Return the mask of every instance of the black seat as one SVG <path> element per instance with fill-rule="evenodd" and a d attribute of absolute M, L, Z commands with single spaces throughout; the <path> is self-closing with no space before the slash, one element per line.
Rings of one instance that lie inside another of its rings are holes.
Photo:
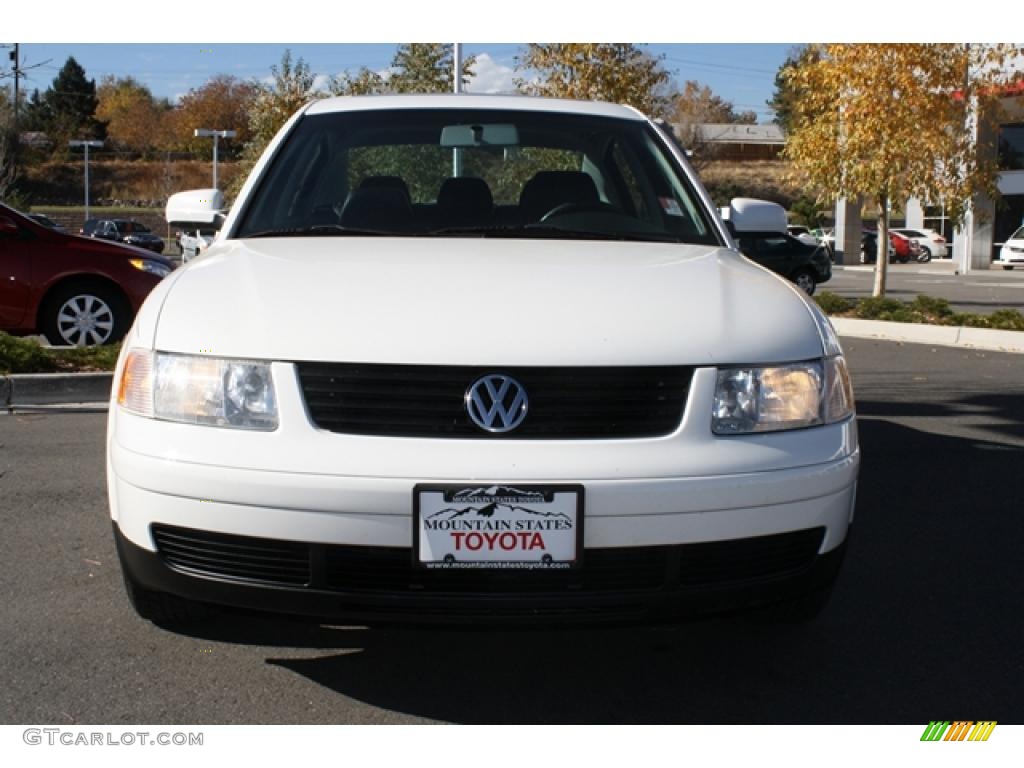
<path fill-rule="evenodd" d="M 412 209 L 407 196 L 395 187 L 379 186 L 371 186 L 367 188 L 359 188 L 351 193 L 340 214 L 340 222 L 342 226 L 360 229 L 403 232 L 411 230 L 413 222 Z"/>
<path fill-rule="evenodd" d="M 536 174 L 526 183 L 520 195 L 519 208 L 526 222 L 536 222 L 547 213 L 558 206 L 566 203 L 595 204 L 601 201 L 592 178 L 586 173 L 578 171 L 541 171 Z"/>
<path fill-rule="evenodd" d="M 439 228 L 485 225 L 490 222 L 493 212 L 493 198 L 490 188 L 484 180 L 476 177 L 454 177 L 445 179 L 438 193 L 435 225 Z"/>
<path fill-rule="evenodd" d="M 359 184 L 358 189 L 393 189 L 398 191 L 404 196 L 406 201 L 411 204 L 411 198 L 408 186 L 402 178 L 398 176 L 379 175 L 381 176 L 369 176 L 364 178 Z"/>

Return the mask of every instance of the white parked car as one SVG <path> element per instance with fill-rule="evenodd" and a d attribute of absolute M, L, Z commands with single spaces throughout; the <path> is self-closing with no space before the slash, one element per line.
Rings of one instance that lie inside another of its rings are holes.
<path fill-rule="evenodd" d="M 181 231 L 178 240 L 179 248 L 183 262 L 187 262 L 204 252 L 213 242 L 216 236 L 216 230 L 200 228 Z"/>
<path fill-rule="evenodd" d="M 932 258 L 945 258 L 949 255 L 946 239 L 937 232 L 931 229 L 917 229 L 897 228 L 890 230 L 918 243 L 922 253 L 926 258 L 918 260 L 928 261 Z"/>
<path fill-rule="evenodd" d="M 223 223 L 225 203 L 223 194 L 218 189 L 211 188 L 180 192 L 170 196 L 166 207 L 165 216 L 169 225 L 179 228 L 178 243 L 183 263 L 188 261 L 204 252 L 215 240 L 219 223 Z"/>
<path fill-rule="evenodd" d="M 860 454 L 849 375 L 837 337 L 824 314 L 792 284 L 742 257 L 683 154 L 659 127 L 631 108 L 580 101 L 455 95 L 335 98 L 310 104 L 292 118 L 264 152 L 206 255 L 173 273 L 154 290 L 127 337 L 116 369 L 107 440 L 110 509 L 128 593 L 138 614 L 161 623 L 194 620 L 216 605 L 347 621 L 528 622 L 639 620 L 773 605 L 787 618 L 811 616 L 822 607 L 841 562 L 853 513 Z"/>
<path fill-rule="evenodd" d="M 1024 266 L 1024 225 L 1015 231 L 1000 248 L 999 256 L 995 263 L 999 264 L 1005 270 L 1012 270 L 1016 264 Z"/>
<path fill-rule="evenodd" d="M 812 246 L 819 245 L 819 240 L 813 235 L 808 227 L 801 225 L 787 225 L 786 229 L 789 235 L 790 235 L 802 243 Z"/>

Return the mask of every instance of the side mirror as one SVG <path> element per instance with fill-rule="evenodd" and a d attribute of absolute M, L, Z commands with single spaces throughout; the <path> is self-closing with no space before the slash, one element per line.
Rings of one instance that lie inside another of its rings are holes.
<path fill-rule="evenodd" d="M 168 200 L 164 216 L 171 226 L 182 226 L 187 229 L 199 228 L 194 225 L 202 225 L 207 228 L 212 226 L 218 229 L 222 226 L 226 218 L 224 210 L 225 204 L 223 193 L 215 189 L 198 189 L 173 194 Z"/>
<path fill-rule="evenodd" d="M 746 198 L 733 198 L 727 209 L 723 209 L 723 217 L 734 226 L 735 231 L 750 232 L 770 232 L 787 233 L 787 222 L 785 211 L 781 205 L 768 201 Z"/>

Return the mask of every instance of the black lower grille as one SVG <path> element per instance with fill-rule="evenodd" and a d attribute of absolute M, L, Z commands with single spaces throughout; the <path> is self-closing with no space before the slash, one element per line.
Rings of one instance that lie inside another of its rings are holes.
<path fill-rule="evenodd" d="M 531 367 L 487 368 L 467 366 L 384 365 L 299 362 L 297 367 L 305 402 L 314 423 L 320 428 L 340 433 L 389 436 L 512 439 L 566 439 L 647 437 L 669 434 L 680 425 L 693 369 L 680 366 L 640 367 Z M 491 373 L 510 375 L 522 384 L 529 399 L 527 415 L 521 426 L 507 433 L 491 433 L 478 428 L 470 419 L 465 406 L 466 389 L 481 376 Z"/>
<path fill-rule="evenodd" d="M 180 571 L 248 581 L 297 586 L 309 585 L 310 580 L 309 545 L 268 539 L 229 535 L 165 526 L 153 526 L 152 531 L 158 551 L 169 566 Z"/>
<path fill-rule="evenodd" d="M 424 570 L 413 566 L 411 549 L 401 548 L 312 544 L 219 534 L 160 525 L 152 527 L 159 554 L 171 568 L 186 573 L 240 581 L 302 587 L 331 592 L 373 595 L 458 593 L 471 595 L 530 594 L 553 596 L 560 594 L 601 594 L 640 591 L 713 589 L 752 584 L 794 575 L 812 566 L 826 531 L 822 528 L 737 540 L 669 546 L 593 549 L 585 550 L 582 567 L 572 572 L 486 570 L 452 571 Z"/>

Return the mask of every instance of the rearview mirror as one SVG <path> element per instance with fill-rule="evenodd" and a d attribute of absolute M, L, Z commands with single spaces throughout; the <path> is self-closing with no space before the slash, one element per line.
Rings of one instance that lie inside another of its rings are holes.
<path fill-rule="evenodd" d="M 471 125 L 452 125 L 443 127 L 441 135 L 441 146 L 445 148 L 485 147 L 505 147 L 518 146 L 519 142 L 517 127 L 512 124 L 475 124 Z"/>

